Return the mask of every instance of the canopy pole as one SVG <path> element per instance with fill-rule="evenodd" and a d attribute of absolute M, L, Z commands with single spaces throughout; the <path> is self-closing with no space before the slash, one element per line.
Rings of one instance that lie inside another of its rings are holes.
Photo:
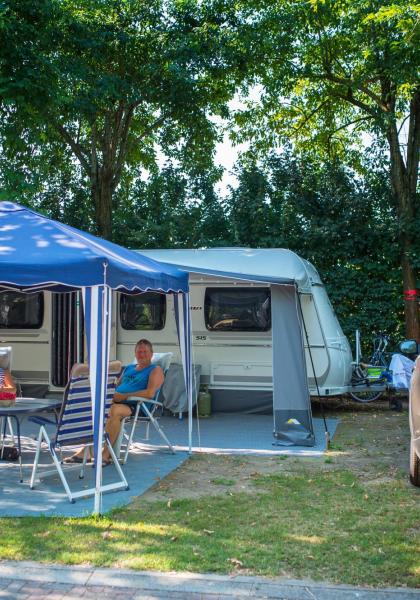
<path fill-rule="evenodd" d="M 84 295 L 84 304 L 88 353 L 89 376 L 91 388 L 95 466 L 95 493 L 93 514 L 100 514 L 102 501 L 102 448 L 104 433 L 104 420 L 109 358 L 109 348 L 111 321 L 111 310 L 112 292 L 108 286 L 102 285 L 83 289 Z"/>
<path fill-rule="evenodd" d="M 192 369 L 192 348 L 191 325 L 189 293 L 179 293 L 174 296 L 175 314 L 179 343 L 181 354 L 186 392 L 187 393 L 188 415 L 188 440 L 189 454 L 192 454 L 192 434 L 193 422 L 192 418 L 193 402 Z"/>

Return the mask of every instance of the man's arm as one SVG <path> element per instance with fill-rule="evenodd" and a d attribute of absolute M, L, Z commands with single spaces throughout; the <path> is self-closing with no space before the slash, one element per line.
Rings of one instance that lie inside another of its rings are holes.
<path fill-rule="evenodd" d="M 118 387 L 119 386 L 121 382 L 126 369 L 126 367 L 124 367 L 121 372 L 119 376 L 117 377 L 116 382 L 116 387 Z"/>
<path fill-rule="evenodd" d="M 162 368 L 158 364 L 152 371 L 149 377 L 148 384 L 147 388 L 136 392 L 124 393 L 115 392 L 114 401 L 120 402 L 126 400 L 131 397 L 136 398 L 136 397 L 141 398 L 152 399 L 159 387 L 160 388 L 164 381 L 164 376 Z"/>

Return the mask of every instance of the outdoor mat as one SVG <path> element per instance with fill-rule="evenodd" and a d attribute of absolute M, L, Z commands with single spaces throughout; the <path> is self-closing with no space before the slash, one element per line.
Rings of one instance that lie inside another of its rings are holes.
<path fill-rule="evenodd" d="M 31 491 L 29 484 L 35 453 L 35 439 L 39 429 L 34 425 L 24 422 L 22 439 L 23 459 L 23 483 L 20 483 L 19 466 L 17 461 L 12 463 L 0 461 L 0 517 L 9 516 L 49 516 L 80 517 L 92 513 L 94 500 L 93 496 L 77 499 L 75 503 L 70 503 L 57 473 L 35 482 L 35 488 Z M 166 450 L 157 447 L 139 450 L 133 449 L 123 470 L 130 487 L 128 491 L 120 490 L 102 495 L 102 514 L 114 508 L 126 505 L 135 497 L 140 495 L 175 469 L 188 458 L 188 453 L 182 451 L 172 455 Z M 73 467 L 65 472 L 71 488 L 74 491 L 92 487 L 94 483 L 94 469 L 88 465 L 85 470 L 85 479 L 79 480 L 79 469 Z M 103 470 L 103 479 L 104 485 L 118 480 L 115 468 L 111 465 Z M 51 470 L 51 456 L 45 449 L 41 454 L 41 462 L 45 469 Z M 66 452 L 63 456 L 68 456 L 72 452 Z"/>
<path fill-rule="evenodd" d="M 322 418 L 313 418 L 316 445 L 310 447 L 304 446 L 281 446 L 273 445 L 273 415 L 252 415 L 237 413 L 217 413 L 208 418 L 193 419 L 193 433 L 192 440 L 193 452 L 221 454 L 283 455 L 309 456 L 313 457 L 320 456 L 325 452 L 326 448 L 325 426 Z M 165 417 L 159 421 L 164 429 L 165 433 L 177 451 L 188 451 L 188 418 L 180 420 L 174 417 Z M 147 445 L 142 444 L 143 449 L 155 447 L 163 442 L 154 429 L 150 426 L 150 439 Z M 339 419 L 329 418 L 326 421 L 331 440 L 339 423 Z"/>
<path fill-rule="evenodd" d="M 193 420 L 193 452 L 230 454 L 321 456 L 326 451 L 325 431 L 322 419 L 314 419 L 316 445 L 312 447 L 285 447 L 273 445 L 273 418 L 269 415 L 219 414 L 206 419 Z M 0 516 L 49 516 L 80 517 L 90 514 L 93 509 L 93 497 L 80 498 L 72 505 L 68 500 L 58 475 L 54 475 L 36 482 L 34 491 L 28 487 L 35 453 L 35 439 L 39 429 L 33 424 L 25 422 L 22 427 L 23 469 L 24 482 L 20 484 L 18 463 L 0 462 Z M 123 468 L 130 487 L 128 491 L 120 491 L 102 494 L 102 513 L 127 504 L 135 497 L 140 495 L 183 463 L 188 458 L 188 419 L 179 420 L 175 417 L 165 417 L 158 421 L 177 451 L 175 455 L 169 453 L 154 429 L 150 426 L 150 439 L 146 442 L 142 437 L 145 433 L 145 426 L 142 422 L 137 425 L 134 445 L 126 464 Z M 84 480 L 78 478 L 79 469 L 71 470 L 68 475 L 70 486 L 74 491 L 92 487 L 94 470 L 87 465 Z M 103 470 L 104 484 L 116 481 L 116 472 L 112 465 Z M 338 423 L 338 419 L 327 419 L 327 425 L 332 438 Z M 49 452 L 43 451 L 41 461 L 44 465 L 51 464 Z"/>

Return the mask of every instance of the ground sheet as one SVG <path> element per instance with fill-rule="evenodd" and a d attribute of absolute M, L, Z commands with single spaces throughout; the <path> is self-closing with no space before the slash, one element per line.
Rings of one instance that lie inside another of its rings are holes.
<path fill-rule="evenodd" d="M 219 414 L 193 423 L 193 452 L 236 454 L 321 456 L 326 448 L 325 428 L 322 419 L 314 419 L 316 445 L 312 447 L 291 447 L 274 446 L 272 433 L 273 425 L 272 415 Z M 36 426 L 25 421 L 22 425 L 23 468 L 24 482 L 19 482 L 19 468 L 17 463 L 0 462 L 0 516 L 55 516 L 77 517 L 89 514 L 93 508 L 93 498 L 80 498 L 72 505 L 68 500 L 57 474 L 36 482 L 35 490 L 30 490 L 29 482 L 35 451 Z M 161 445 L 162 441 L 151 426 L 149 441 L 144 440 L 145 424 L 139 424 L 135 436 L 135 442 L 124 470 L 130 490 L 103 494 L 102 513 L 122 505 L 128 504 L 133 497 L 140 495 L 185 461 L 188 456 L 188 419 L 179 420 L 175 417 L 165 417 L 159 421 L 176 450 L 174 455 Z M 84 480 L 79 479 L 77 470 L 72 469 L 68 476 L 70 486 L 74 491 L 92 487 L 94 470 L 87 466 Z M 104 484 L 117 479 L 113 465 L 104 469 Z M 326 419 L 331 438 L 339 420 Z M 45 450 L 42 454 L 43 469 L 49 468 L 50 454 Z"/>

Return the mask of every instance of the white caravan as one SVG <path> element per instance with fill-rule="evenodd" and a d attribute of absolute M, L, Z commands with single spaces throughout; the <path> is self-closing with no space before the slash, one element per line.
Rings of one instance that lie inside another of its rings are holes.
<path fill-rule="evenodd" d="M 190 273 L 190 284 L 194 363 L 201 366 L 201 383 L 207 383 L 212 393 L 213 410 L 257 410 L 272 407 L 272 338 L 270 312 L 270 285 L 281 282 L 294 282 L 297 288 L 304 323 L 303 332 L 306 357 L 306 368 L 311 395 L 338 395 L 348 391 L 352 370 L 352 357 L 348 340 L 344 335 L 317 271 L 310 263 L 289 250 L 279 249 L 217 248 L 198 250 L 140 250 L 143 254 L 157 260 L 175 265 Z M 160 350 L 177 352 L 176 331 L 172 299 L 162 297 L 160 311 L 161 319 L 154 330 L 128 330 L 124 314 L 125 302 L 133 305 L 143 302 L 141 297 L 124 299 L 118 310 L 117 358 L 128 361 L 133 343 L 139 335 L 149 338 Z M 156 306 L 149 305 L 149 313 L 156 313 Z"/>
<path fill-rule="evenodd" d="M 303 332 L 309 388 L 312 395 L 338 395 L 348 391 L 352 368 L 351 350 L 339 324 L 319 275 L 313 266 L 291 251 L 282 249 L 264 249 L 218 248 L 205 250 L 148 250 L 141 253 L 157 260 L 180 266 L 190 273 L 194 363 L 201 366 L 201 383 L 207 383 L 212 392 L 213 409 L 222 411 L 245 410 L 251 411 L 272 407 L 272 380 L 273 368 L 270 300 L 270 286 L 280 282 L 296 285 L 304 323 Z M 73 362 L 83 359 L 83 328 L 78 294 L 25 293 L 0 292 L 0 344 L 13 345 L 13 371 L 23 384 L 40 385 L 33 393 L 60 389 L 65 385 L 68 372 Z M 126 363 L 133 359 L 133 346 L 139 338 L 149 338 L 159 352 L 174 352 L 173 362 L 180 362 L 172 296 L 149 292 L 137 296 L 116 294 L 113 306 L 113 322 L 111 357 Z"/>

